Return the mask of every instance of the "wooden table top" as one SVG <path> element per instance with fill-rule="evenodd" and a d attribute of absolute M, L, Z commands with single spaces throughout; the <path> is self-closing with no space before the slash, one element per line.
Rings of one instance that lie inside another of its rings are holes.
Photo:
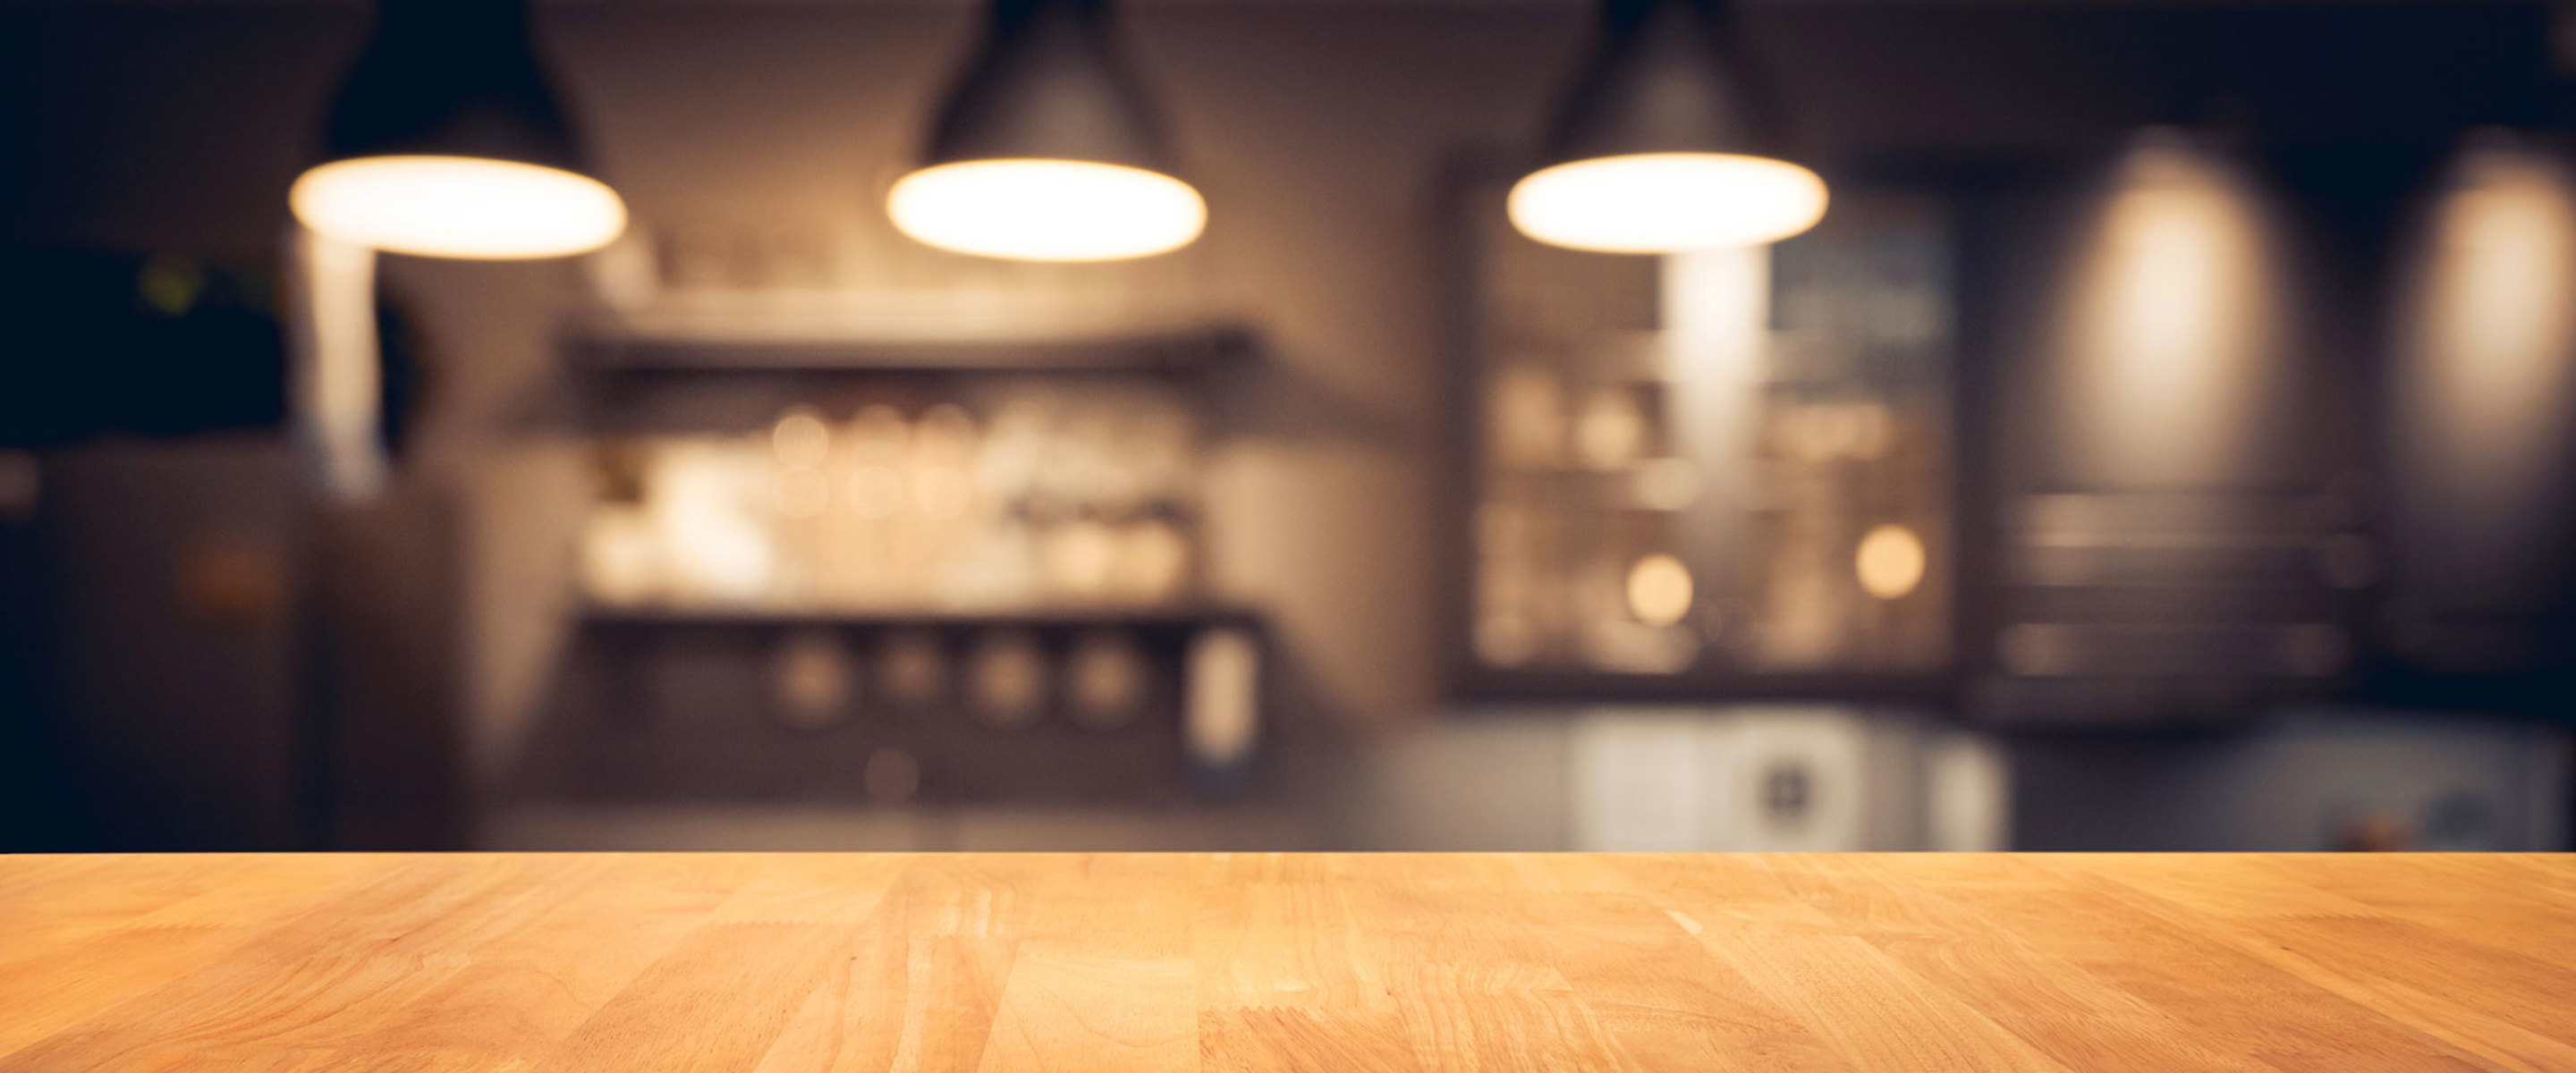
<path fill-rule="evenodd" d="M 1494 1070 L 2146 1070 L 2576 1070 L 2576 858 L 2531 856 L 833 855 L 711 854 L 0 857 L 0 1070 L 541 1071 Z"/>

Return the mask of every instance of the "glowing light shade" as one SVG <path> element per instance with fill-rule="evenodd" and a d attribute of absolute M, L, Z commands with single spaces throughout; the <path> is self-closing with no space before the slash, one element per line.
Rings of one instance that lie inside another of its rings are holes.
<path fill-rule="evenodd" d="M 1153 170 L 1084 160 L 1005 159 L 957 162 L 920 169 L 898 181 L 888 196 L 888 211 L 897 227 L 915 240 L 950 251 L 997 258 L 1049 261 L 1090 261 L 1134 258 L 1172 251 L 1193 242 L 1205 227 L 1206 206 L 1191 185 Z"/>
<path fill-rule="evenodd" d="M 529 35 L 525 0 L 384 0 L 372 37 L 331 105 L 324 132 L 324 160 L 301 175 L 289 192 L 289 205 L 304 227 L 332 239 L 392 252 L 453 258 L 514 259 L 574 255 L 606 245 L 624 230 L 628 214 L 616 191 L 585 172 L 580 148 L 537 58 Z"/>
<path fill-rule="evenodd" d="M 1715 153 L 1643 153 L 1576 161 L 1545 168 L 1520 180 L 1506 202 L 1511 221 L 1527 236 L 1556 245 L 1603 252 L 1659 253 L 1765 244 L 1804 232 L 1820 221 L 1827 207 L 1827 187 L 1815 173 L 1794 163 L 1757 156 Z"/>
<path fill-rule="evenodd" d="M 1174 175 L 1160 122 L 1148 97 L 1115 50 L 1102 0 L 996 0 L 985 41 L 936 114 L 920 168 L 901 178 L 888 192 L 887 209 L 898 230 L 928 245 L 971 255 L 1038 261 L 1102 261 L 1148 256 L 1183 247 L 1196 239 L 1206 223 L 1206 205 L 1196 190 Z"/>
<path fill-rule="evenodd" d="M 1782 157 L 1765 98 L 1744 59 L 1725 0 L 1605 0 L 1600 45 L 1576 79 L 1545 140 L 1541 166 L 1520 180 L 1510 193 L 1506 209 L 1515 227 L 1538 241 L 1579 249 L 1620 253 L 1674 253 L 1765 244 L 1812 228 L 1827 210 L 1827 186 L 1812 170 Z"/>
<path fill-rule="evenodd" d="M 622 233 L 628 218 L 621 198 L 602 182 L 576 173 L 523 162 L 459 156 L 377 156 L 334 161 L 307 170 L 290 189 L 290 207 L 305 227 L 343 241 L 397 253 L 468 259 L 526 259 L 578 254 L 602 247 Z"/>

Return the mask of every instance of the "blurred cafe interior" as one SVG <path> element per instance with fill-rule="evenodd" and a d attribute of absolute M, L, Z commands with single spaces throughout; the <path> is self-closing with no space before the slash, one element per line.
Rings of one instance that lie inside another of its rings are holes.
<path fill-rule="evenodd" d="M 2453 0 L 9 0 L 0 16 L 0 851 L 399 849 L 2565 850 L 2576 835 L 2576 4 Z"/>

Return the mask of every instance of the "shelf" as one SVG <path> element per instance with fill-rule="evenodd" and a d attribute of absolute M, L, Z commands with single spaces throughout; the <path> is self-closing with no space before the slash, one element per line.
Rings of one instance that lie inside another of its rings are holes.
<path fill-rule="evenodd" d="M 937 322 L 867 324 L 727 317 L 626 317 L 599 315 L 576 321 L 562 336 L 566 350 L 583 368 L 612 373 L 1170 373 L 1195 371 L 1255 352 L 1258 340 L 1250 327 L 1228 321 L 1137 326 L 1044 325 L 999 332 L 961 332 Z"/>
<path fill-rule="evenodd" d="M 1127 606 L 969 609 L 923 608 L 882 608 L 852 609 L 739 606 L 674 607 L 665 605 L 614 606 L 593 604 L 581 611 L 585 622 L 615 626 L 877 627 L 958 628 L 1015 627 L 1116 627 L 1177 628 L 1257 624 L 1260 616 L 1250 608 L 1232 605 L 1194 604 L 1148 607 Z"/>
<path fill-rule="evenodd" d="M 1626 672 L 1579 668 L 1496 668 L 1475 665 L 1453 668 L 1450 684 L 1453 696 L 1474 703 L 1691 703 L 1824 702 L 1858 704 L 1902 704 L 1937 707 L 1951 703 L 1958 693 L 1956 675 L 1946 670 L 1761 671 L 1719 666 L 1697 666 L 1673 673 Z"/>

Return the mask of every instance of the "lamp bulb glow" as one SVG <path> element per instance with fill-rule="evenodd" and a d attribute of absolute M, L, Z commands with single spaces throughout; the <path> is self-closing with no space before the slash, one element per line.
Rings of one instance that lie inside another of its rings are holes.
<path fill-rule="evenodd" d="M 1630 611 L 1640 621 L 1655 627 L 1671 627 L 1687 616 L 1694 600 L 1694 587 L 1691 573 L 1677 558 L 1669 554 L 1655 553 L 1639 559 L 1631 568 L 1626 579 L 1625 592 Z"/>
<path fill-rule="evenodd" d="M 1815 173 L 1797 164 L 1771 158 L 1736 154 L 1680 152 L 1632 154 L 1578 160 L 1541 169 L 1521 179 L 1508 194 L 1507 209 L 1513 225 L 1531 238 L 1554 245 L 1600 252 L 1652 254 L 1760 245 L 1788 238 L 1812 228 L 1826 213 L 1827 187 Z"/>
<path fill-rule="evenodd" d="M 528 259 L 582 254 L 612 242 L 626 227 L 627 214 L 621 198 L 603 182 L 571 172 L 529 163 L 462 156 L 377 156 L 347 159 L 315 166 L 297 179 L 289 193 L 290 207 L 306 228 L 331 238 L 393 253 L 468 259 Z"/>
<path fill-rule="evenodd" d="M 1189 183 L 1152 170 L 1090 161 L 1047 159 L 992 159 L 940 164 L 915 171 L 896 182 L 888 197 L 889 214 L 899 230 L 920 242 L 954 252 L 998 258 L 1040 261 L 1102 261 L 1143 257 L 1175 250 L 1195 240 L 1204 228 L 1207 207 Z"/>
<path fill-rule="evenodd" d="M 1911 529 L 1898 524 L 1881 524 L 1870 529 L 1859 543 L 1855 555 L 1855 573 L 1862 588 L 1871 596 L 1884 600 L 1895 600 L 1915 591 L 1926 575 L 1927 553 L 1921 538 Z"/>

